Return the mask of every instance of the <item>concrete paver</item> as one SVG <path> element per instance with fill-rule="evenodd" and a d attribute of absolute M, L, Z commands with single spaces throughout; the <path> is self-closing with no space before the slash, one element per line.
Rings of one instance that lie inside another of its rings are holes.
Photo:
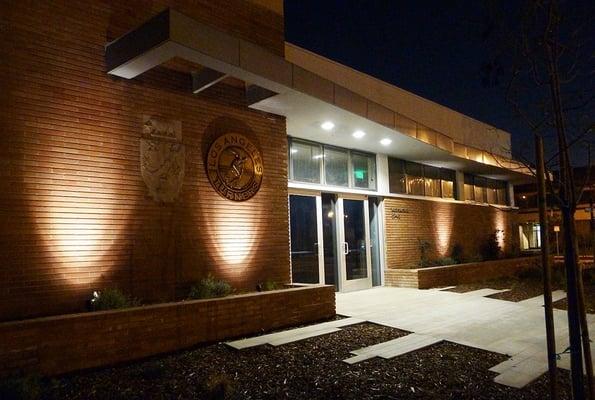
<path fill-rule="evenodd" d="M 519 303 L 483 297 L 496 293 L 494 289 L 483 289 L 466 293 L 460 293 L 437 290 L 422 290 L 403 288 L 380 287 L 363 291 L 337 294 L 337 313 L 349 316 L 431 337 L 437 341 L 444 340 L 510 356 L 510 359 L 493 367 L 491 370 L 499 374 L 494 380 L 499 383 L 514 387 L 523 387 L 547 371 L 547 356 L 542 295 Z M 566 312 L 562 310 L 554 310 L 557 352 L 562 352 L 568 345 L 567 319 Z M 361 353 L 353 352 L 356 356 L 344 361 L 354 363 L 369 358 L 374 352 Z M 569 368 L 569 357 L 564 353 L 558 363 L 560 368 Z M 387 352 L 394 344 L 412 335 L 394 340 L 388 347 L 377 346 Z M 396 353 L 403 354 L 408 346 L 396 346 Z M 595 326 L 595 315 L 588 315 L 589 326 Z M 554 300 L 565 297 L 564 292 L 555 291 Z M 382 350 L 376 355 L 381 356 Z"/>
<path fill-rule="evenodd" d="M 363 322 L 366 321 L 361 319 L 360 318 L 345 318 L 308 326 L 260 336 L 233 341 L 225 343 L 229 346 L 239 350 L 246 348 L 253 347 L 266 344 L 270 344 L 276 346 L 309 338 L 323 335 L 335 332 L 340 330 L 338 328 Z"/>
<path fill-rule="evenodd" d="M 484 297 L 504 291 L 487 288 L 465 293 L 459 293 L 433 289 L 425 290 L 402 288 L 379 287 L 372 289 L 348 293 L 337 293 L 337 313 L 349 317 L 342 319 L 271 334 L 229 342 L 229 346 L 240 349 L 266 344 L 276 346 L 338 331 L 341 327 L 367 321 L 412 332 L 408 335 L 385 342 L 352 351 L 353 356 L 343 361 L 352 364 L 375 357 L 391 358 L 426 347 L 444 340 L 510 356 L 507 360 L 489 369 L 498 374 L 493 380 L 498 383 L 518 388 L 525 386 L 547 371 L 547 358 L 543 304 L 543 295 L 517 303 Z M 568 345 L 567 314 L 562 310 L 554 310 L 554 320 L 556 336 L 556 350 L 560 354 Z M 569 369 L 569 354 L 561 354 L 558 367 Z M 591 332 L 595 332 L 595 314 L 587 316 Z M 557 291 L 552 294 L 555 301 L 565 297 L 565 292 Z M 595 340 L 592 344 L 592 350 L 595 354 Z"/>
<path fill-rule="evenodd" d="M 344 361 L 350 364 L 374 357 L 379 357 L 388 359 L 420 349 L 442 341 L 432 336 L 413 333 L 402 337 L 375 345 L 352 351 L 351 353 L 357 356 L 344 360 Z"/>

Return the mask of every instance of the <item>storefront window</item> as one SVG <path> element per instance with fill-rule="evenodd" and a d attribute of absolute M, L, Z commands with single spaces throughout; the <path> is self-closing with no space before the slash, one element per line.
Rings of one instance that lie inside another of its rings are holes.
<path fill-rule="evenodd" d="M 418 195 L 423 196 L 425 192 L 424 188 L 423 165 L 411 162 L 406 162 L 406 175 L 407 189 L 407 193 L 413 195 Z"/>
<path fill-rule="evenodd" d="M 440 172 L 442 197 L 447 198 L 455 198 L 454 188 L 454 184 L 456 177 L 455 171 L 446 169 L 441 169 Z"/>
<path fill-rule="evenodd" d="M 520 234 L 520 239 L 521 249 L 525 250 L 536 249 L 541 248 L 540 224 L 536 223 L 524 223 L 519 226 Z"/>
<path fill-rule="evenodd" d="M 465 196 L 465 200 L 474 201 L 482 203 L 505 205 L 507 204 L 506 191 L 506 182 L 465 174 L 465 182 L 464 186 Z"/>
<path fill-rule="evenodd" d="M 502 184 L 503 187 L 499 187 L 497 190 L 498 204 L 503 205 L 507 205 L 506 187 L 504 186 L 506 185 L 503 181 Z"/>
<path fill-rule="evenodd" d="M 506 183 L 498 180 L 488 180 L 488 187 L 487 191 L 488 197 L 488 203 L 493 204 L 506 205 Z"/>
<path fill-rule="evenodd" d="M 439 197 L 441 196 L 440 173 L 440 169 L 435 167 L 428 166 L 424 166 L 424 170 L 425 190 L 425 196 Z"/>
<path fill-rule="evenodd" d="M 454 198 L 455 179 L 456 175 L 455 171 L 402 160 L 388 157 L 389 177 L 389 189 L 391 193 L 405 193 L 413 195 L 450 198 Z"/>
<path fill-rule="evenodd" d="M 484 178 L 478 177 L 474 177 L 474 198 L 476 202 L 486 203 L 487 201 L 486 196 L 487 198 L 486 187 L 486 179 Z"/>
<path fill-rule="evenodd" d="M 349 157 L 347 151 L 334 148 L 331 148 L 324 146 L 324 161 L 325 183 L 329 185 L 342 186 L 349 186 L 349 179 L 348 171 L 349 167 L 348 163 Z"/>
<path fill-rule="evenodd" d="M 468 201 L 474 201 L 475 199 L 473 177 L 472 175 L 465 174 L 464 179 L 464 190 L 465 194 L 464 199 Z"/>
<path fill-rule="evenodd" d="M 353 186 L 357 188 L 376 189 L 376 178 L 375 174 L 376 168 L 375 157 L 371 155 L 352 152 L 351 155 L 353 178 Z"/>
<path fill-rule="evenodd" d="M 295 181 L 319 184 L 323 183 L 327 185 L 349 187 L 364 189 L 376 190 L 376 155 L 358 152 L 333 146 L 328 146 L 302 140 L 289 138 L 290 147 L 289 164 L 290 169 L 289 174 L 291 180 Z"/>
<path fill-rule="evenodd" d="M 491 186 L 487 188 L 487 202 L 490 204 L 498 204 L 498 199 L 497 188 Z"/>
<path fill-rule="evenodd" d="M 391 193 L 406 193 L 406 179 L 404 161 L 399 159 L 391 158 L 388 159 L 389 175 L 389 189 Z"/>
<path fill-rule="evenodd" d="M 322 149 L 320 145 L 298 141 L 291 141 L 290 153 L 291 167 L 291 178 L 298 181 L 313 183 L 320 183 L 320 176 L 322 157 Z"/>

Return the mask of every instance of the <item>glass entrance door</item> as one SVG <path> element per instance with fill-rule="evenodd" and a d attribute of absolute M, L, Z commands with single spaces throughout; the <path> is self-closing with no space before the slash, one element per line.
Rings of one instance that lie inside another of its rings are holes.
<path fill-rule="evenodd" d="M 292 282 L 313 284 L 317 283 L 334 284 L 338 291 L 348 291 L 364 289 L 372 287 L 370 224 L 369 201 L 365 196 L 330 194 L 297 191 L 289 195 L 291 256 Z"/>
<path fill-rule="evenodd" d="M 320 216 L 321 212 L 321 204 L 320 195 L 304 195 L 292 194 L 289 197 L 290 215 L 291 264 L 292 272 L 292 282 L 297 283 L 323 283 L 323 273 L 322 236 L 319 232 L 323 229 Z"/>
<path fill-rule="evenodd" d="M 339 197 L 339 203 L 340 217 L 343 222 L 340 228 L 340 238 L 342 239 L 339 246 L 342 254 L 340 266 L 341 274 L 341 281 L 340 290 L 345 291 L 358 290 L 372 287 L 370 243 L 370 238 L 368 200 L 355 198 L 345 198 Z"/>

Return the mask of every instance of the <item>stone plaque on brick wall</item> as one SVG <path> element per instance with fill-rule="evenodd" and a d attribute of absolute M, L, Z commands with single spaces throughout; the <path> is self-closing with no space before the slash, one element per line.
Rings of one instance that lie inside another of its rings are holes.
<path fill-rule="evenodd" d="M 183 183 L 185 164 L 185 147 L 182 141 L 181 121 L 170 120 L 143 115 L 143 130 L 140 145 L 140 160 L 141 174 L 152 198 L 156 201 L 166 203 L 175 201 L 179 194 Z"/>

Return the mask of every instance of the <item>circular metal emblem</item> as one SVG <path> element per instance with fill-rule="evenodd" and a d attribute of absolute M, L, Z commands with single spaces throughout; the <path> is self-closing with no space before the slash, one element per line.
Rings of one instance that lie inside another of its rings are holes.
<path fill-rule="evenodd" d="M 212 187 L 222 196 L 233 201 L 244 201 L 249 199 L 257 193 L 261 186 L 263 171 L 263 164 L 260 152 L 253 143 L 241 134 L 230 133 L 221 136 L 214 141 L 209 148 L 207 159 L 207 174 Z"/>

